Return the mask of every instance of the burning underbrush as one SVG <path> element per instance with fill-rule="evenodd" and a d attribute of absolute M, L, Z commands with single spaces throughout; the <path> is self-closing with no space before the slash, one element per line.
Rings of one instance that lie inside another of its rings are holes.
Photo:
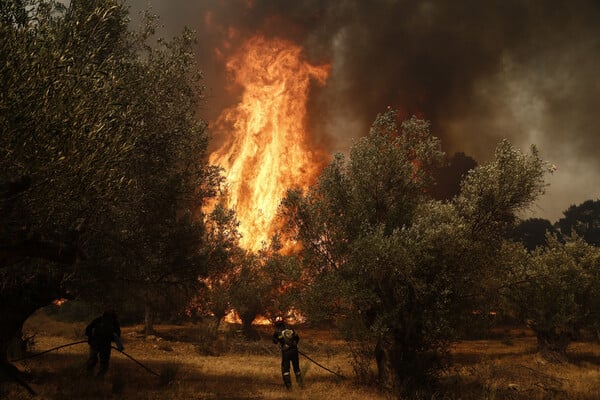
<path fill-rule="evenodd" d="M 342 380 L 303 357 L 300 364 L 305 378 L 306 388 L 285 392 L 281 383 L 279 350 L 271 341 L 270 326 L 256 326 L 258 340 L 249 341 L 243 336 L 239 325 L 223 323 L 215 334 L 213 322 L 178 325 L 158 325 L 155 335 L 145 336 L 140 325 L 123 327 L 123 340 L 126 352 L 157 375 L 151 373 L 118 352 L 113 352 L 109 372 L 102 382 L 84 374 L 88 347 L 85 343 L 57 350 L 44 355 L 15 363 L 27 376 L 27 380 L 42 399 L 248 399 L 321 398 L 370 399 L 390 399 L 396 397 L 381 392 L 373 386 L 357 384 L 353 378 L 352 358 L 348 344 L 338 337 L 334 330 L 298 325 L 298 331 L 301 336 L 300 348 L 313 359 L 349 378 Z M 462 341 L 454 344 L 451 350 L 451 367 L 443 374 L 440 386 L 417 398 L 478 400 L 483 399 L 570 399 L 591 400 L 597 398 L 597 389 L 600 385 L 600 345 L 588 341 L 573 344 L 566 363 L 552 364 L 545 361 L 535 353 L 536 340 L 530 331 L 518 327 L 499 331 L 491 339 Z M 44 314 L 37 314 L 25 323 L 24 335 L 35 336 L 33 354 L 83 338 L 82 324 L 59 322 Z M 10 400 L 31 398 L 20 386 L 6 383 L 0 388 L 2 397 Z"/>

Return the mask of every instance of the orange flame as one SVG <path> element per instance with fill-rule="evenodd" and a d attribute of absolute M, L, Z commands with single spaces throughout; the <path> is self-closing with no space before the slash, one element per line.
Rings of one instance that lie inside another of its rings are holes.
<path fill-rule="evenodd" d="M 56 306 L 61 306 L 68 301 L 66 300 L 68 299 L 61 298 L 60 299 L 56 299 L 52 301 L 52 304 Z"/>
<path fill-rule="evenodd" d="M 323 85 L 329 74 L 329 66 L 313 66 L 302 59 L 302 49 L 293 43 L 280 39 L 268 39 L 259 35 L 248 40 L 225 64 L 235 81 L 244 88 L 241 100 L 238 104 L 223 111 L 217 120 L 215 126 L 220 135 L 226 138 L 226 142 L 210 156 L 210 162 L 224 168 L 228 184 L 228 207 L 235 209 L 240 223 L 239 229 L 242 236 L 240 244 L 247 249 L 257 251 L 270 239 L 273 221 L 279 204 L 287 189 L 293 186 L 307 187 L 317 175 L 324 159 L 320 152 L 308 149 L 306 127 L 307 102 L 311 79 Z"/>

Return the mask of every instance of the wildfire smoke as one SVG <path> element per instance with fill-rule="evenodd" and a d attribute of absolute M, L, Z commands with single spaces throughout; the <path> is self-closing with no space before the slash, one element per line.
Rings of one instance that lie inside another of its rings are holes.
<path fill-rule="evenodd" d="M 600 142 L 598 131 L 600 95 L 597 72 L 600 68 L 600 2 L 593 0 L 546 2 L 511 0 L 496 1 L 390 0 L 372 2 L 356 0 L 335 1 L 211 0 L 126 0 L 139 11 L 151 4 L 159 15 L 168 36 L 178 34 L 185 25 L 199 32 L 198 58 L 206 78 L 208 103 L 200 112 L 207 121 L 214 121 L 232 102 L 232 92 L 222 90 L 229 83 L 224 64 L 242 42 L 259 32 L 267 38 L 284 38 L 302 46 L 308 60 L 317 65 L 325 60 L 333 65 L 326 84 L 312 93 L 308 108 L 311 139 L 327 149 L 329 153 L 346 152 L 354 139 L 366 134 L 374 118 L 388 106 L 405 110 L 408 116 L 420 110 L 449 155 L 460 150 L 482 163 L 490 158 L 498 141 L 505 137 L 521 149 L 536 144 L 544 158 L 560 167 L 551 179 L 551 186 L 534 211 L 554 220 L 570 205 L 599 196 L 600 177 L 597 173 L 600 162 L 597 152 Z M 226 139 L 226 131 L 215 140 Z"/>

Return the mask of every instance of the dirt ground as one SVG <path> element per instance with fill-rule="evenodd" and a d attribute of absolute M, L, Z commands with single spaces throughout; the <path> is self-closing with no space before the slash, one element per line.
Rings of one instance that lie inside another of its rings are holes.
<path fill-rule="evenodd" d="M 14 364 L 28 375 L 28 381 L 37 394 L 36 399 L 292 399 L 391 399 L 397 397 L 371 386 L 359 385 L 353 378 L 352 360 L 347 344 L 331 331 L 297 327 L 301 338 L 300 349 L 314 360 L 348 379 L 343 379 L 325 370 L 303 357 L 300 362 L 306 386 L 301 389 L 296 384 L 291 392 L 285 391 L 281 380 L 279 350 L 271 341 L 270 326 L 258 327 L 261 339 L 249 342 L 242 337 L 236 325 L 224 324 L 216 341 L 207 342 L 205 329 L 201 324 L 163 325 L 157 327 L 157 334 L 147 337 L 141 334 L 141 326 L 124 327 L 122 336 L 126 352 L 154 373 L 148 371 L 124 355 L 113 350 L 109 372 L 103 381 L 87 376 L 84 366 L 87 355 L 86 343 L 64 348 Z M 575 342 L 569 349 L 568 359 L 558 364 L 546 362 L 535 351 L 535 339 L 527 329 L 503 329 L 495 340 L 472 340 L 455 343 L 451 350 L 452 365 L 443 376 L 439 387 L 427 399 L 443 399 L 596 400 L 600 399 L 600 345 L 589 342 Z M 59 322 L 39 313 L 26 322 L 24 335 L 32 337 L 34 353 L 83 339 L 84 324 Z M 0 389 L 0 397 L 10 400 L 35 398 L 14 383 L 4 383 Z"/>

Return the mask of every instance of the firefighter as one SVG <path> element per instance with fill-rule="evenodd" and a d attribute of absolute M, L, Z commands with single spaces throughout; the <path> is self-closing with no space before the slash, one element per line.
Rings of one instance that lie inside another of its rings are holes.
<path fill-rule="evenodd" d="M 277 317 L 275 321 L 275 331 L 273 335 L 273 342 L 280 345 L 282 358 L 281 365 L 282 374 L 284 383 L 287 389 L 291 391 L 292 383 L 290 373 L 290 363 L 292 364 L 298 386 L 303 387 L 303 381 L 299 364 L 299 355 L 297 346 L 300 338 L 294 329 L 286 325 L 282 317 Z"/>
<path fill-rule="evenodd" d="M 85 329 L 85 334 L 88 338 L 89 350 L 89 357 L 86 364 L 87 370 L 89 375 L 93 375 L 94 370 L 99 358 L 100 366 L 96 377 L 103 378 L 108 369 L 111 351 L 111 342 L 115 342 L 119 350 L 123 351 L 123 346 L 120 338 L 121 334 L 120 325 L 118 321 L 116 313 L 113 309 L 107 309 L 102 315 L 92 321 Z"/>

